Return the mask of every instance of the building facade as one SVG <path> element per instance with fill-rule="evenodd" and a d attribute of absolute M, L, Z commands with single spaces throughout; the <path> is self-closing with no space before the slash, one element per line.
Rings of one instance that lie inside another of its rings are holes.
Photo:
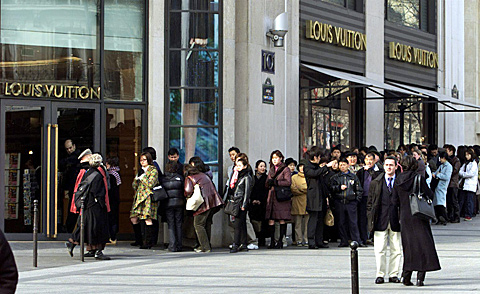
<path fill-rule="evenodd" d="M 45 239 L 63 239 L 68 207 L 68 156 L 64 143 L 71 139 L 78 150 L 89 148 L 106 156 L 119 158 L 122 178 L 120 213 L 120 233 L 130 234 L 128 215 L 133 195 L 130 184 L 138 168 L 138 157 L 143 147 L 152 146 L 157 150 L 157 161 L 162 164 L 170 147 L 180 149 L 180 161 L 186 161 L 195 154 L 210 165 L 218 190 L 223 191 L 227 167 L 232 164 L 226 151 L 233 145 L 249 155 L 252 166 L 258 158 L 268 161 L 271 151 L 278 149 L 287 157 L 299 158 L 308 147 L 318 145 L 328 149 L 340 144 L 346 149 L 367 145 L 391 149 L 407 143 L 476 144 L 480 128 L 477 123 L 478 86 L 478 1 L 384 0 L 184 0 L 148 1 L 114 0 L 44 1 L 34 5 L 27 1 L 1 1 L 0 122 L 0 167 L 0 226 L 14 239 L 28 239 L 32 230 L 32 200 L 40 201 L 40 231 Z M 212 244 L 221 245 L 229 242 L 227 219 L 220 213 L 215 215 Z M 283 45 L 279 47 L 265 34 L 276 27 L 276 18 L 285 12 L 288 26 Z"/>

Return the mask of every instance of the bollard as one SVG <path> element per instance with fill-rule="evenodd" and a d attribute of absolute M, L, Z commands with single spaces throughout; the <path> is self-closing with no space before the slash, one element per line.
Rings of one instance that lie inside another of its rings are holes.
<path fill-rule="evenodd" d="M 358 253 L 357 249 L 360 245 L 355 241 L 354 241 L 350 243 L 351 251 L 351 274 L 352 290 L 352 294 L 359 294 L 359 279 L 358 258 Z"/>
<path fill-rule="evenodd" d="M 33 266 L 36 267 L 38 266 L 38 200 L 34 200 L 34 215 L 33 222 L 34 220 L 33 227 Z"/>
<path fill-rule="evenodd" d="M 82 197 L 81 200 L 80 220 L 80 249 L 81 261 L 84 262 L 84 197 Z"/>

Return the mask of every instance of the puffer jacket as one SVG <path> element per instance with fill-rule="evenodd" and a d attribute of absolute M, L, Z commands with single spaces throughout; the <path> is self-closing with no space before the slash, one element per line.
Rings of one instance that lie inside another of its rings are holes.
<path fill-rule="evenodd" d="M 459 171 L 459 175 L 461 179 L 464 179 L 463 189 L 461 190 L 475 192 L 477 191 L 478 171 L 478 165 L 475 160 L 471 162 L 463 164 Z"/>
<path fill-rule="evenodd" d="M 172 208 L 181 207 L 185 205 L 184 189 L 184 177 L 176 173 L 165 173 L 161 178 L 161 182 L 168 196 L 168 198 L 165 202 L 167 208 Z M 163 201 L 162 204 L 163 206 Z"/>
<path fill-rule="evenodd" d="M 352 201 L 360 201 L 363 193 L 363 189 L 357 176 L 351 172 L 345 173 L 340 172 L 332 177 L 330 186 L 333 193 L 333 198 L 336 200 L 340 200 L 345 203 L 348 203 Z M 343 191 L 340 186 L 345 185 L 348 187 Z"/>

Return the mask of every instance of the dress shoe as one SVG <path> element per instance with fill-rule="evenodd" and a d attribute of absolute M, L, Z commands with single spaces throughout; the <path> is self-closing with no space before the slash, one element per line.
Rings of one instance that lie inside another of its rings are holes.
<path fill-rule="evenodd" d="M 401 282 L 399 278 L 397 277 L 390 277 L 389 280 L 390 283 L 399 283 Z"/>
<path fill-rule="evenodd" d="M 318 249 L 316 246 L 312 245 L 308 245 L 308 249 Z"/>
<path fill-rule="evenodd" d="M 241 244 L 238 248 L 238 251 L 248 251 L 249 250 L 247 246 L 245 244 Z"/>
<path fill-rule="evenodd" d="M 415 284 L 411 283 L 411 281 L 407 280 L 409 281 L 405 281 L 404 279 L 403 284 L 406 286 L 412 286 Z"/>
<path fill-rule="evenodd" d="M 96 250 L 91 250 L 87 252 L 84 254 L 84 257 L 95 257 Z"/>
<path fill-rule="evenodd" d="M 68 252 L 71 257 L 73 257 L 73 251 L 76 245 L 76 244 L 70 242 L 66 242 L 65 245 L 67 248 Z"/>
<path fill-rule="evenodd" d="M 235 253 L 239 252 L 239 247 L 237 245 L 233 244 L 230 250 L 230 253 Z"/>
<path fill-rule="evenodd" d="M 347 244 L 343 244 L 341 243 L 337 246 L 340 247 L 349 247 L 349 245 Z"/>
<path fill-rule="evenodd" d="M 324 248 L 322 249 L 329 248 L 329 245 L 323 244 L 319 245 L 316 246 L 316 247 L 321 249 Z"/>
<path fill-rule="evenodd" d="M 375 284 L 383 284 L 384 282 L 384 278 L 382 277 L 377 277 L 375 281 Z"/>
<path fill-rule="evenodd" d="M 418 280 L 417 281 L 417 286 L 422 287 L 420 286 L 424 286 L 424 281 Z"/>
<path fill-rule="evenodd" d="M 451 223 L 460 223 L 460 219 L 458 218 L 453 220 L 452 219 Z"/>
<path fill-rule="evenodd" d="M 110 260 L 111 258 L 103 254 L 102 250 L 97 250 L 95 254 L 95 259 L 100 260 Z"/>

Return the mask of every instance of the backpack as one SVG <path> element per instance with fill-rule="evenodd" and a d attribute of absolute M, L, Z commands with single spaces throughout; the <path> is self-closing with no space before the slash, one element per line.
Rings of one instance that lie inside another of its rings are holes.
<path fill-rule="evenodd" d="M 82 209 L 81 208 L 82 199 L 86 198 L 89 192 L 91 184 L 93 180 L 96 176 L 98 174 L 94 173 L 91 173 L 86 179 L 82 180 L 78 186 L 77 190 L 74 196 L 76 209 L 78 210 Z"/>

